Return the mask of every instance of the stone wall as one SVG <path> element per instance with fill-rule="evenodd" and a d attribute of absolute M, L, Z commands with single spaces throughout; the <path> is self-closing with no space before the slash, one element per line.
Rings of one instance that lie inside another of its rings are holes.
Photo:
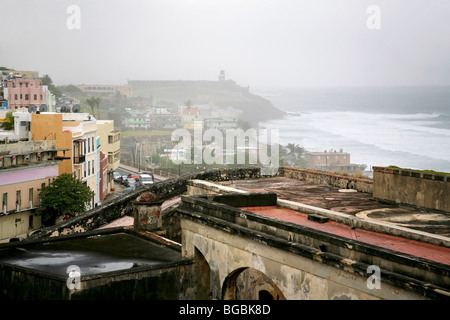
<path fill-rule="evenodd" d="M 265 274 L 283 294 L 286 299 L 421 299 L 425 298 L 438 299 L 448 297 L 448 268 L 437 263 L 407 255 L 399 255 L 390 250 L 366 245 L 356 240 L 344 238 L 324 232 L 262 216 L 234 207 L 253 200 L 250 198 L 256 195 L 256 199 L 276 197 L 266 194 L 245 194 L 206 196 L 184 196 L 182 205 L 176 210 L 180 216 L 183 232 L 182 251 L 184 258 L 193 258 L 196 250 L 200 251 L 209 264 L 213 298 L 233 298 L 238 285 L 236 273 L 249 267 Z M 367 287 L 368 265 L 378 265 L 382 271 L 381 290 L 372 290 Z M 227 205 L 234 202 L 233 206 Z"/>
<path fill-rule="evenodd" d="M 373 192 L 373 181 L 369 179 L 364 179 L 347 176 L 339 175 L 331 173 L 311 170 L 294 168 L 288 167 L 281 167 L 279 170 L 278 175 L 294 179 L 304 180 L 310 182 L 317 184 L 324 184 L 336 187 L 343 189 L 352 189 L 356 190 L 360 192 L 371 193 Z"/>
<path fill-rule="evenodd" d="M 151 300 L 163 300 L 206 299 L 209 295 L 209 283 L 202 282 L 202 277 L 209 272 L 208 266 L 195 260 L 181 259 L 181 254 L 179 260 L 155 265 L 137 265 L 129 269 L 111 271 L 103 273 L 80 276 L 81 290 L 70 290 L 67 286 L 67 276 L 58 275 L 36 269 L 0 262 L 0 300 Z M 47 239 L 36 239 L 26 243 L 5 244 L 2 248 L 8 248 L 20 246 L 21 250 L 33 250 L 36 246 L 63 241 L 69 241 L 84 238 L 106 236 L 117 233 L 127 233 L 166 248 L 167 251 L 173 250 L 179 252 L 181 248 L 179 244 L 173 243 L 147 232 L 141 232 L 120 228 L 114 228 L 80 234 L 76 234 L 63 237 Z"/>
<path fill-rule="evenodd" d="M 163 201 L 183 193 L 187 191 L 187 184 L 189 180 L 196 179 L 212 181 L 223 181 L 247 179 L 256 179 L 261 178 L 260 168 L 235 168 L 233 169 L 214 169 L 202 171 L 194 174 L 188 174 L 175 178 L 162 181 L 148 187 L 140 187 L 131 192 L 117 198 L 107 203 L 86 212 L 78 216 L 53 226 L 42 229 L 32 234 L 29 238 L 38 238 L 65 235 L 93 230 L 109 222 L 126 215 L 133 216 L 133 202 L 143 191 L 149 191 L 154 193 Z"/>
<path fill-rule="evenodd" d="M 450 176 L 434 174 L 405 169 L 384 167 L 373 167 L 374 173 L 374 179 L 373 196 L 374 198 L 402 204 L 407 204 L 419 207 L 447 212 L 450 212 Z"/>

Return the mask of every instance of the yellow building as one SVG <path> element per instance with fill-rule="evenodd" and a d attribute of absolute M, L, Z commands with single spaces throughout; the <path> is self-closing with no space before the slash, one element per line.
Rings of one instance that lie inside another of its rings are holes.
<path fill-rule="evenodd" d="M 114 129 L 114 120 L 97 120 L 97 133 L 99 137 L 100 143 L 100 151 L 104 153 L 108 160 L 108 180 L 107 193 L 114 187 L 114 182 L 113 171 L 119 168 L 120 164 L 120 130 Z"/>
<path fill-rule="evenodd" d="M 65 153 L 66 159 L 63 160 L 59 166 L 59 174 L 68 173 L 72 174 L 90 188 L 95 194 L 90 205 L 93 207 L 99 202 L 99 178 L 98 174 L 99 168 L 99 151 L 97 137 L 97 120 L 87 113 L 58 113 L 47 112 L 38 114 L 32 114 L 32 139 L 37 140 L 56 139 L 58 148 L 66 148 L 71 150 Z"/>
<path fill-rule="evenodd" d="M 34 214 L 39 202 L 38 194 L 42 188 L 49 185 L 59 174 L 59 168 L 62 158 L 58 156 L 59 148 L 58 150 L 56 140 L 51 139 L 43 141 L 23 141 L 12 144 L 6 144 L 0 145 L 0 199 L 1 203 L 0 222 L 0 242 L 7 242 L 12 238 L 25 238 L 41 227 L 41 217 Z"/>
<path fill-rule="evenodd" d="M 97 120 L 97 133 L 100 139 L 100 149 L 104 154 L 108 156 L 108 171 L 115 170 L 119 167 L 120 163 L 120 130 L 114 129 L 114 120 Z"/>
<path fill-rule="evenodd" d="M 69 173 L 73 173 L 73 163 L 72 159 L 73 155 L 72 140 L 72 132 L 63 130 L 63 113 L 42 113 L 40 114 L 32 113 L 31 124 L 32 122 L 31 131 L 31 138 L 33 141 L 46 140 L 52 139 L 56 140 L 57 148 L 70 150 L 64 152 L 60 151 L 59 156 L 63 155 L 69 159 L 63 159 L 59 166 L 59 174 Z"/>

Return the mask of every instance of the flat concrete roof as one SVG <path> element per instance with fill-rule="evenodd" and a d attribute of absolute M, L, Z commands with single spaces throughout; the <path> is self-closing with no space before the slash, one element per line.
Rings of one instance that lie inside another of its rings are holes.
<path fill-rule="evenodd" d="M 62 236 L 57 239 L 48 239 L 31 243 L 23 242 L 0 246 L 0 263 L 4 263 L 34 270 L 57 276 L 67 276 L 67 267 L 71 265 L 78 265 L 82 276 L 100 274 L 115 271 L 128 270 L 137 267 L 161 265 L 181 260 L 181 251 L 170 248 L 154 239 L 136 235 L 131 233 L 117 231 L 116 233 L 92 233 L 75 236 Z"/>
<path fill-rule="evenodd" d="M 440 212 L 403 205 L 381 202 L 373 199 L 372 194 L 347 189 L 343 190 L 333 186 L 316 184 L 311 182 L 283 177 L 270 177 L 266 178 L 247 180 L 235 180 L 228 183 L 232 184 L 235 188 L 250 192 L 272 192 L 276 193 L 279 199 L 289 200 L 316 207 L 353 215 L 361 218 L 396 224 L 397 225 L 444 236 L 450 237 L 450 213 Z M 220 183 L 226 185 L 227 183 Z"/>
<path fill-rule="evenodd" d="M 351 228 L 350 226 L 332 221 L 328 221 L 325 223 L 317 222 L 309 219 L 308 214 L 286 208 L 275 206 L 261 206 L 257 207 L 238 207 L 240 209 L 252 212 L 257 214 L 302 226 L 340 236 L 349 239 L 355 240 L 387 249 L 396 251 L 448 265 L 450 265 L 450 248 L 448 248 L 418 241 L 405 239 L 399 237 L 375 232 L 357 228 Z"/>

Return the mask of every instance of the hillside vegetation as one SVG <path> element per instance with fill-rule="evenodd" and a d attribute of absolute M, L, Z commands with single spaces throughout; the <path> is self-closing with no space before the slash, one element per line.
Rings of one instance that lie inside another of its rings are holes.
<path fill-rule="evenodd" d="M 223 110 L 229 110 L 235 113 L 234 116 L 255 125 L 259 122 L 282 117 L 284 113 L 273 105 L 269 100 L 251 93 L 248 88 L 237 85 L 231 80 L 225 81 L 128 81 L 132 88 L 134 97 L 152 98 L 154 103 L 161 101 L 171 102 L 177 105 L 182 105 L 188 100 L 192 101 L 193 105 L 207 105 L 214 106 Z"/>

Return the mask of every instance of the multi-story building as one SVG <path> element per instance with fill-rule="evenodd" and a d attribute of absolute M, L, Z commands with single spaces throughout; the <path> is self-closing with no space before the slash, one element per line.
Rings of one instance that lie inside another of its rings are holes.
<path fill-rule="evenodd" d="M 344 171 L 349 173 L 353 173 L 357 170 L 359 166 L 355 164 L 350 164 L 350 153 L 345 152 L 330 151 L 332 152 L 305 152 L 305 159 L 309 168 L 313 169 L 329 171 Z"/>
<path fill-rule="evenodd" d="M 42 105 L 47 105 L 52 96 L 49 92 L 47 86 L 42 85 L 42 81 L 39 79 L 28 79 L 21 76 L 9 76 L 3 79 L 3 98 L 8 101 L 8 108 L 11 109 L 28 108 L 31 104 L 38 108 Z"/>
<path fill-rule="evenodd" d="M 109 185 L 111 179 L 108 177 L 113 175 L 108 174 L 108 160 L 106 156 L 103 152 L 99 151 L 100 155 L 99 159 L 100 163 L 99 170 L 99 180 L 100 178 L 99 187 L 99 200 L 102 201 L 107 197 L 108 192 L 111 188 L 110 189 Z M 113 176 L 112 178 L 113 183 L 114 181 Z"/>
<path fill-rule="evenodd" d="M 99 138 L 100 144 L 100 151 L 106 155 L 108 164 L 107 166 L 108 174 L 108 191 L 115 187 L 114 186 L 113 171 L 119 168 L 120 162 L 120 130 L 116 130 L 114 127 L 114 120 L 97 120 L 97 133 Z"/>
<path fill-rule="evenodd" d="M 80 180 L 90 188 L 94 193 L 91 205 L 91 207 L 95 207 L 100 202 L 99 197 L 99 178 L 98 174 L 99 168 L 99 142 L 97 138 L 97 120 L 87 113 L 63 113 L 63 131 L 71 132 L 72 136 L 73 160 L 73 175 Z"/>
<path fill-rule="evenodd" d="M 206 129 L 219 129 L 219 130 L 236 129 L 237 127 L 237 123 L 235 119 L 233 118 L 226 118 L 219 117 L 215 118 L 208 118 L 204 120 Z"/>
<path fill-rule="evenodd" d="M 22 141 L 14 143 L 0 144 L 0 199 L 1 203 L 0 222 L 0 242 L 6 242 L 13 238 L 26 238 L 33 232 L 41 227 L 41 217 L 34 214 L 39 204 L 39 191 L 44 187 L 49 185 L 59 174 L 59 166 L 63 158 L 57 154 L 66 150 L 57 148 L 56 140 L 51 139 L 42 141 Z"/>
<path fill-rule="evenodd" d="M 180 106 L 179 109 L 179 113 L 181 117 L 181 124 L 185 129 L 192 130 L 194 129 L 194 123 L 201 124 L 201 128 L 203 129 L 203 118 L 200 112 L 199 108 L 195 107 Z"/>
<path fill-rule="evenodd" d="M 99 184 L 100 178 L 99 171 L 100 165 L 99 161 L 100 151 L 100 141 L 97 135 L 97 120 L 87 113 L 64 113 L 46 112 L 38 114 L 32 113 L 31 128 L 33 140 L 56 139 L 59 148 L 69 149 L 64 160 L 60 165 L 59 174 L 68 173 L 72 174 L 95 193 L 90 206 L 94 207 L 100 202 L 99 197 Z"/>
<path fill-rule="evenodd" d="M 82 92 L 98 96 L 112 96 L 118 93 L 125 96 L 130 97 L 132 96 L 132 87 L 130 86 L 112 85 L 89 85 L 81 84 L 83 85 L 78 85 L 78 87 Z"/>

